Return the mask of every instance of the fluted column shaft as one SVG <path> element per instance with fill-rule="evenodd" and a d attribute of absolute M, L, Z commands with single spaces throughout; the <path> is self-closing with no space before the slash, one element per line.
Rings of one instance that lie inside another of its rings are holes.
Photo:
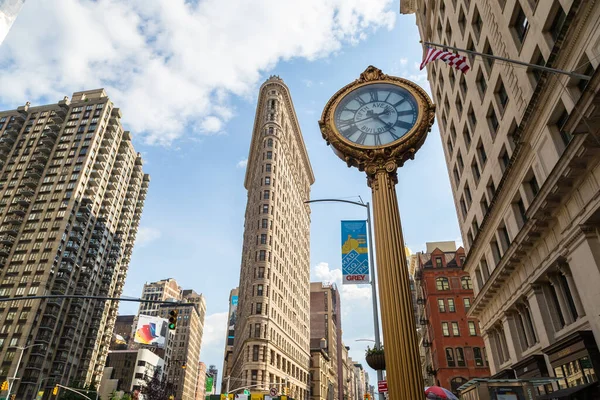
<path fill-rule="evenodd" d="M 413 312 L 411 293 L 398 204 L 395 189 L 396 181 L 396 169 L 388 166 L 387 170 L 382 168 L 376 170 L 374 174 L 369 174 L 369 183 L 372 188 L 376 252 L 378 271 L 378 283 L 380 295 L 381 314 L 384 342 L 388 388 L 391 399 L 420 400 L 425 399 L 422 373 L 420 363 L 417 334 Z"/>

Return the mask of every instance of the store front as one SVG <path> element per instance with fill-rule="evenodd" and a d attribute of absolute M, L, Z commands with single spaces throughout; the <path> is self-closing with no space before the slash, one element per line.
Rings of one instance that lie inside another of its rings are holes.
<path fill-rule="evenodd" d="M 600 392 L 598 389 L 598 371 L 600 371 L 600 353 L 595 339 L 591 331 L 579 331 L 544 349 L 544 353 L 548 355 L 550 363 L 558 384 L 559 390 L 541 398 L 555 399 L 570 398 L 593 399 L 600 398 Z M 579 397 L 573 397 L 579 391 L 585 392 Z M 563 393 L 568 393 L 568 397 L 561 397 Z M 580 397 L 587 396 L 588 391 L 592 397 Z"/>
<path fill-rule="evenodd" d="M 528 357 L 513 365 L 513 370 L 511 371 L 515 374 L 515 378 L 522 379 L 549 378 L 550 376 L 546 362 L 545 356 L 542 354 L 536 354 Z M 546 384 L 535 387 L 538 396 L 553 392 L 552 384 L 547 382 Z"/>

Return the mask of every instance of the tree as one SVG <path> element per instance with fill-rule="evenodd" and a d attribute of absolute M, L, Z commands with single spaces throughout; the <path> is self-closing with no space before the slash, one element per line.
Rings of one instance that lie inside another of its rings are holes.
<path fill-rule="evenodd" d="M 169 397 L 175 395 L 175 391 L 173 385 L 167 381 L 166 377 L 162 377 L 162 371 L 160 367 L 154 369 L 152 377 L 146 376 L 145 381 L 145 385 L 141 388 L 141 392 L 144 396 L 144 400 L 169 400 Z"/>

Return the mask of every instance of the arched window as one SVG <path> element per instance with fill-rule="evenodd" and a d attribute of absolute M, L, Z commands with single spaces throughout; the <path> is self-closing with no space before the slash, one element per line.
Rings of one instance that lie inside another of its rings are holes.
<path fill-rule="evenodd" d="M 444 290 L 450 290 L 449 282 L 448 278 L 444 277 L 439 277 L 437 278 L 436 279 L 436 289 L 441 291 Z"/>
<path fill-rule="evenodd" d="M 273 141 L 272 139 L 268 139 L 267 142 L 267 147 L 273 147 Z"/>
<path fill-rule="evenodd" d="M 268 132 L 271 136 L 274 132 L 274 128 L 273 127 L 270 127 L 268 128 Z"/>
<path fill-rule="evenodd" d="M 462 289 L 465 289 L 472 290 L 473 288 L 472 284 L 471 279 L 469 276 L 465 276 L 461 278 L 461 281 Z"/>

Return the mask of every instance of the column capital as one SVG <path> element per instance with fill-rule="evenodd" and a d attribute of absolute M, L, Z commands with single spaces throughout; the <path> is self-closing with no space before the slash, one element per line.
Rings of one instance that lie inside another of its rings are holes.
<path fill-rule="evenodd" d="M 385 162 L 381 161 L 375 161 L 370 163 L 365 166 L 365 171 L 367 175 L 367 179 L 368 185 L 373 190 L 379 190 L 380 184 L 379 180 L 380 174 L 387 174 L 389 177 L 388 185 L 395 186 L 398 182 L 397 174 L 398 164 L 393 160 L 389 160 Z"/>

